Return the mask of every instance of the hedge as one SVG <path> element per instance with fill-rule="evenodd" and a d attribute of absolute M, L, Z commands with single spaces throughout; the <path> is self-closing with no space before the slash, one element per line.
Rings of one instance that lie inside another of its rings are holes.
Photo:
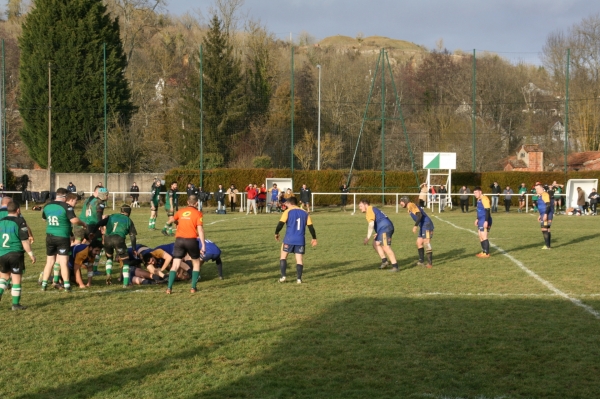
<path fill-rule="evenodd" d="M 292 177 L 291 169 L 232 169 L 224 168 L 204 171 L 204 191 L 215 191 L 221 183 L 226 189 L 233 183 L 240 192 L 251 182 L 261 185 L 268 178 L 293 178 L 293 192 L 298 192 L 302 184 L 306 184 L 313 192 L 325 192 L 340 193 L 339 187 L 347 181 L 349 170 L 295 170 Z M 551 183 L 555 180 L 563 185 L 567 180 L 575 178 L 595 178 L 600 179 L 600 171 L 569 172 L 566 176 L 563 172 L 499 172 L 474 173 L 470 172 L 456 172 L 452 174 L 452 193 L 456 193 L 464 184 L 472 190 L 474 186 L 481 186 L 484 192 L 491 193 L 490 186 L 496 180 L 504 190 L 508 184 L 516 194 L 521 183 L 525 183 L 530 189 L 536 181 Z M 350 185 L 350 192 L 381 192 L 381 171 L 361 170 L 353 173 Z M 386 175 L 386 193 L 411 192 L 415 193 L 419 191 L 415 175 L 411 172 L 389 171 Z M 169 186 L 171 182 L 176 181 L 179 185 L 179 190 L 184 191 L 189 182 L 199 187 L 199 171 L 187 169 L 171 169 L 165 175 L 166 185 Z M 340 201 L 340 195 L 324 196 L 320 195 L 315 197 L 315 205 L 321 206 L 338 205 Z M 381 203 L 381 196 L 367 196 L 373 203 Z M 426 172 L 422 170 L 419 174 L 419 181 L 423 183 L 426 179 Z M 391 204 L 395 203 L 395 198 L 386 197 L 386 203 Z M 179 202 L 183 202 L 186 198 L 181 198 Z"/>

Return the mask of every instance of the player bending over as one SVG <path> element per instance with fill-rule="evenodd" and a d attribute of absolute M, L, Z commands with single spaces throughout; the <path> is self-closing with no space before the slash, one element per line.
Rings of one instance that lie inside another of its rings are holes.
<path fill-rule="evenodd" d="M 70 272 L 70 279 L 76 281 L 80 289 L 83 289 L 91 286 L 92 278 L 94 275 L 93 266 L 96 256 L 99 255 L 103 245 L 101 240 L 93 239 L 90 244 L 77 244 L 71 247 L 68 264 Z M 84 284 L 81 273 L 81 268 L 85 268 L 87 272 L 87 283 Z"/>
<path fill-rule="evenodd" d="M 396 258 L 391 246 L 392 236 L 394 232 L 394 227 L 390 219 L 381 211 L 377 208 L 370 205 L 370 202 L 366 199 L 362 199 L 359 204 L 359 208 L 362 213 L 366 213 L 366 218 L 368 222 L 368 231 L 367 236 L 364 240 L 364 245 L 367 245 L 373 232 L 375 231 L 375 237 L 373 243 L 373 247 L 377 252 L 381 259 L 381 264 L 380 269 L 385 269 L 391 261 L 392 268 L 391 272 L 398 272 L 399 270 Z"/>
<path fill-rule="evenodd" d="M 409 214 L 415 223 L 413 227 L 412 232 L 417 234 L 417 239 L 416 243 L 418 250 L 419 260 L 417 263 L 418 266 L 425 266 L 428 268 L 432 268 L 433 253 L 431 245 L 431 239 L 433 235 L 434 226 L 432 221 L 423 209 L 423 208 L 411 202 L 407 196 L 400 197 L 400 206 L 407 209 Z M 427 254 L 427 264 L 425 264 L 424 255 Z"/>

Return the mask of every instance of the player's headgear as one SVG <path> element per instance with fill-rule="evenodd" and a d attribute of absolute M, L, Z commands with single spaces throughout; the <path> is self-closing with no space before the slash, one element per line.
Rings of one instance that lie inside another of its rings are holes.
<path fill-rule="evenodd" d="M 108 192 L 106 188 L 102 187 L 101 186 L 98 190 L 98 198 L 102 200 L 107 200 L 108 198 Z"/>
<path fill-rule="evenodd" d="M 131 207 L 128 205 L 125 205 L 121 206 L 121 213 L 125 214 L 129 216 L 131 213 Z"/>
<path fill-rule="evenodd" d="M 411 201 L 410 200 L 408 196 L 404 196 L 400 197 L 399 201 L 404 203 L 407 204 Z"/>

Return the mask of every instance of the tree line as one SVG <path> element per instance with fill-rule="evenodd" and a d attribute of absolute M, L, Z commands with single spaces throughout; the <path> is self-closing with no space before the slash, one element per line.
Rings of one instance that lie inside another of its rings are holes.
<path fill-rule="evenodd" d="M 598 150 L 600 143 L 600 15 L 590 16 L 568 30 L 551 32 L 541 53 L 541 66 L 512 61 L 493 53 L 477 54 L 474 69 L 473 54 L 443 49 L 427 50 L 419 46 L 408 49 L 385 42 L 391 74 L 382 81 L 376 66 L 380 45 L 358 35 L 342 44 L 316 41 L 306 32 L 293 43 L 277 39 L 264 24 L 239 12 L 244 0 L 217 0 L 205 15 L 172 16 L 165 12 L 162 0 L 52 1 L 36 0 L 31 10 L 23 10 L 20 1 L 10 0 L 0 33 L 5 42 L 7 166 L 47 166 L 48 109 L 51 98 L 52 170 L 103 172 L 105 143 L 104 72 L 106 64 L 107 155 L 109 172 L 159 172 L 178 167 L 197 169 L 200 164 L 200 131 L 204 167 L 247 167 L 317 169 L 348 169 L 356 153 L 356 169 L 410 170 L 411 152 L 419 166 L 422 151 L 458 152 L 458 170 L 471 170 L 475 154 L 475 171 L 501 170 L 504 160 L 523 144 L 542 144 L 548 169 L 560 165 L 565 146 L 571 151 Z M 570 48 L 569 135 L 564 132 L 567 52 Z M 471 101 L 474 81 L 476 85 L 475 102 Z M 387 118 L 382 130 L 381 109 Z"/>

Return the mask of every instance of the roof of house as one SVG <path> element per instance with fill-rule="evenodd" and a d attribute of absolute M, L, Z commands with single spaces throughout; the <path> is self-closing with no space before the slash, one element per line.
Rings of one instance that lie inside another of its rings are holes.
<path fill-rule="evenodd" d="M 523 149 L 527 152 L 542 152 L 542 150 L 538 144 L 525 144 L 524 146 L 523 144 Z"/>
<path fill-rule="evenodd" d="M 508 160 L 508 163 L 514 168 L 527 168 L 527 164 L 522 160 L 518 159 L 517 160 L 515 156 L 513 160 L 512 156 L 511 159 Z"/>
<path fill-rule="evenodd" d="M 588 152 L 572 153 L 568 155 L 567 162 L 569 166 L 581 165 L 584 165 L 589 162 L 594 161 L 600 160 L 600 151 L 586 151 Z"/>

